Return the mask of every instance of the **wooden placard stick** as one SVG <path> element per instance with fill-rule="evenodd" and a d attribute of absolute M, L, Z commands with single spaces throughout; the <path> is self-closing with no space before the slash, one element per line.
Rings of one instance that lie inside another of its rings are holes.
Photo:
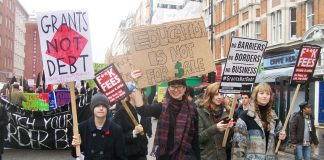
<path fill-rule="evenodd" d="M 128 105 L 126 104 L 125 100 L 121 100 L 121 102 L 128 115 L 131 119 L 132 121 L 135 126 L 139 125 L 139 124 L 134 116 L 130 110 Z M 144 135 L 144 132 L 139 133 L 142 135 Z"/>
<path fill-rule="evenodd" d="M 73 121 L 73 135 L 76 137 L 80 136 L 79 135 L 78 125 L 77 114 L 76 104 L 75 97 L 75 89 L 74 82 L 68 82 L 69 89 L 70 91 L 71 101 L 71 105 Z M 76 156 L 79 157 L 80 155 L 80 145 L 78 145 L 74 148 L 76 148 Z"/>
<path fill-rule="evenodd" d="M 284 125 L 281 131 L 285 131 L 289 120 L 293 110 L 294 104 L 300 88 L 300 84 L 298 84 L 294 94 L 293 97 L 292 101 L 290 105 L 289 111 L 286 117 Z M 279 140 L 276 147 L 275 152 L 276 153 L 278 152 L 281 142 L 280 138 Z"/>
<path fill-rule="evenodd" d="M 237 105 L 237 95 L 235 95 L 233 99 L 232 106 L 230 109 L 229 118 L 230 119 L 232 119 L 234 114 L 236 103 Z M 226 145 L 228 137 L 230 130 L 230 128 L 227 128 L 225 132 L 223 140 L 222 147 L 226 147 Z"/>

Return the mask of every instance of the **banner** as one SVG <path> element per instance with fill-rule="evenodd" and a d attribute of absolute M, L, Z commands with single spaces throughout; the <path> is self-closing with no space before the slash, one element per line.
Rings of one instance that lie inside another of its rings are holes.
<path fill-rule="evenodd" d="M 103 93 L 108 99 L 111 105 L 112 104 L 115 102 L 115 101 L 123 99 L 126 95 L 127 96 L 129 91 L 126 85 L 121 76 L 113 64 L 111 64 L 102 70 L 97 73 L 96 72 L 95 80 L 97 84 Z"/>
<path fill-rule="evenodd" d="M 124 75 L 134 69 L 142 70 L 143 76 L 139 78 L 137 85 L 140 88 L 154 85 L 163 82 L 194 76 L 200 75 L 214 71 L 214 59 L 211 52 L 208 37 L 203 19 L 190 19 L 192 20 L 187 20 L 172 22 L 156 25 L 143 26 L 137 27 L 128 31 L 128 40 L 131 54 L 124 59 L 129 65 L 123 70 L 119 70 Z M 123 79 L 127 82 L 127 78 Z"/>
<path fill-rule="evenodd" d="M 255 39 L 251 39 L 238 37 L 232 37 L 231 42 L 230 48 L 229 50 L 226 64 L 223 71 L 221 83 L 220 92 L 225 93 L 241 93 L 242 83 L 246 86 L 243 88 L 251 88 L 255 81 L 258 68 L 262 58 L 262 56 L 267 46 L 268 41 L 263 41 Z"/>
<path fill-rule="evenodd" d="M 88 14 L 86 11 L 81 10 L 79 11 L 65 11 L 47 12 L 37 13 L 37 20 L 43 63 L 43 69 L 45 74 L 46 84 L 53 84 L 76 81 L 89 79 L 93 79 L 94 75 L 92 61 L 90 37 Z"/>
<path fill-rule="evenodd" d="M 24 108 L 31 111 L 47 111 L 49 110 L 49 106 L 48 101 L 49 103 L 49 98 L 48 93 L 24 93 L 25 98 L 26 96 L 27 101 L 22 103 L 23 108 Z"/>
<path fill-rule="evenodd" d="M 302 45 L 300 50 L 299 51 L 298 57 L 296 62 L 294 71 L 292 75 L 291 80 L 292 83 L 303 84 L 307 82 L 311 78 L 316 67 L 316 66 L 320 51 L 321 51 L 321 47 L 316 45 L 311 45 L 306 44 Z"/>
<path fill-rule="evenodd" d="M 7 102 L 1 98 L 0 103 L 5 106 L 8 112 L 9 119 L 9 123 L 7 127 L 8 134 L 5 138 L 4 146 L 9 148 L 24 149 L 65 149 L 69 148 L 68 138 L 67 134 L 68 128 L 71 128 L 72 124 L 72 116 L 69 110 L 70 107 L 66 106 L 54 112 L 50 111 L 29 111 L 19 107 L 13 105 Z"/>

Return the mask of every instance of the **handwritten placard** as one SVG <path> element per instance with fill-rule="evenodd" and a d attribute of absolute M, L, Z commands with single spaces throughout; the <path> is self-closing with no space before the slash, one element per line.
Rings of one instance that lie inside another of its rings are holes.
<path fill-rule="evenodd" d="M 46 84 L 54 84 L 66 82 L 70 82 L 80 80 L 92 79 L 94 75 L 92 60 L 88 14 L 86 11 L 81 10 L 79 11 L 67 11 L 45 12 L 37 13 L 38 25 L 43 63 L 43 69 L 45 74 Z"/>
<path fill-rule="evenodd" d="M 133 69 L 140 69 L 144 75 L 139 80 L 137 85 L 141 88 L 154 85 L 163 82 L 194 76 L 201 75 L 209 72 L 214 71 L 215 67 L 207 36 L 208 36 L 203 19 L 192 19 L 181 21 L 171 22 L 157 25 L 153 25 L 134 28 L 128 31 L 129 52 L 130 54 L 123 58 L 124 62 L 127 62 L 129 66 L 123 70 L 118 70 L 125 76 Z"/>

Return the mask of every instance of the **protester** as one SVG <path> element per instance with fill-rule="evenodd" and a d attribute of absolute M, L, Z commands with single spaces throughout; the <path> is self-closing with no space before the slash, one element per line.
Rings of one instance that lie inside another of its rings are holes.
<path fill-rule="evenodd" d="M 136 127 L 133 123 L 130 117 L 124 107 L 122 107 L 118 110 L 114 116 L 114 120 L 113 121 L 120 125 L 122 127 L 123 131 L 123 136 L 125 139 L 125 148 L 126 154 L 129 160 L 146 160 L 146 157 L 148 153 L 148 140 L 147 136 L 150 136 L 146 133 L 151 130 L 151 119 L 148 117 L 141 117 L 137 112 L 135 106 L 135 99 L 134 101 L 135 92 L 134 94 L 135 89 L 134 85 L 130 84 L 127 84 L 129 91 L 131 92 L 130 95 L 126 98 L 126 102 L 127 106 L 139 124 Z"/>
<path fill-rule="evenodd" d="M 222 160 L 231 159 L 227 157 L 226 148 L 223 148 L 222 145 L 224 135 L 224 131 L 228 128 L 230 128 L 234 125 L 232 120 L 229 124 L 223 121 L 228 118 L 228 114 L 225 110 L 224 106 L 223 95 L 218 92 L 219 87 L 219 83 L 213 83 L 208 86 L 206 90 L 201 104 L 198 108 L 199 122 L 199 139 L 201 154 L 201 160 Z"/>
<path fill-rule="evenodd" d="M 291 148 L 295 151 L 295 159 L 298 160 L 304 159 L 305 160 L 310 160 L 311 158 L 311 154 L 312 146 L 316 148 L 319 143 L 316 133 L 316 129 L 314 125 L 314 119 L 312 115 L 311 116 L 312 110 L 312 105 L 307 102 L 304 102 L 299 105 L 300 109 L 300 111 L 295 113 L 292 117 L 290 124 Z"/>
<path fill-rule="evenodd" d="M 127 160 L 125 153 L 124 139 L 122 135 L 123 133 L 121 127 L 107 118 L 107 113 L 109 110 L 109 103 L 107 98 L 102 94 L 97 94 L 92 97 L 90 106 L 93 116 L 87 120 L 79 124 L 79 129 L 80 135 L 75 137 L 74 135 L 71 145 L 72 153 L 72 157 L 76 157 L 75 150 L 75 146 L 81 145 L 81 151 L 84 156 L 85 160 L 97 160 L 101 159 L 110 160 Z"/>
<path fill-rule="evenodd" d="M 168 82 L 168 86 L 166 94 L 164 99 L 162 103 L 160 103 L 149 105 L 143 105 L 142 97 L 138 94 L 135 93 L 135 104 L 137 108 L 138 113 L 143 117 L 148 117 L 152 116 L 158 118 L 157 127 L 153 147 L 152 155 L 156 156 L 157 160 L 193 160 L 200 159 L 199 151 L 198 132 L 198 122 L 197 111 L 187 99 L 185 94 L 186 88 L 186 83 L 185 79 L 181 79 Z M 131 73 L 132 77 L 136 79 L 142 75 L 141 71 L 136 70 Z"/>
<path fill-rule="evenodd" d="M 252 104 L 240 117 L 237 121 L 234 131 L 233 142 L 232 158 L 236 160 L 237 159 L 253 160 L 256 159 L 264 160 L 269 159 L 277 159 L 277 155 L 275 153 L 275 141 L 279 139 L 281 140 L 285 140 L 286 136 L 285 132 L 281 132 L 282 125 L 275 112 L 272 108 L 274 103 L 273 98 L 273 93 L 271 87 L 266 83 L 261 83 L 257 85 L 252 93 L 252 98 L 256 99 Z"/>
<path fill-rule="evenodd" d="M 22 106 L 22 102 L 24 101 L 25 103 L 27 100 L 22 91 L 20 91 L 19 86 L 19 84 L 13 84 L 13 88 L 10 96 L 9 97 L 9 101 L 13 104 L 20 106 Z"/>
<path fill-rule="evenodd" d="M 187 86 L 186 93 L 187 97 L 189 101 L 189 102 L 194 103 L 195 99 L 194 91 L 193 87 L 191 87 Z"/>
<path fill-rule="evenodd" d="M 240 97 L 239 102 L 238 106 L 239 106 L 235 111 L 234 119 L 237 120 L 244 111 L 248 110 L 249 105 L 250 107 L 250 102 L 251 94 L 249 93 L 241 93 L 241 99 Z"/>
<path fill-rule="evenodd" d="M 6 126 L 7 126 L 9 120 L 8 117 L 7 110 L 6 110 L 4 105 L 0 103 L 0 160 L 2 160 L 2 156 L 4 149 L 4 140 L 6 136 L 7 138 L 7 130 Z"/>

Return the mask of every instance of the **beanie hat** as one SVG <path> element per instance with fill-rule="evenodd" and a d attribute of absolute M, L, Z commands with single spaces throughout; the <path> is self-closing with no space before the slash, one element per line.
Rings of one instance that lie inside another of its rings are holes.
<path fill-rule="evenodd" d="M 300 110 L 303 110 L 301 109 L 308 107 L 312 107 L 310 106 L 312 105 L 307 102 L 303 102 L 299 104 Z"/>
<path fill-rule="evenodd" d="M 90 108 L 92 112 L 96 106 L 101 105 L 102 105 L 108 109 L 109 109 L 110 106 L 108 100 L 106 96 L 100 93 L 95 94 L 91 99 L 91 101 Z"/>
<path fill-rule="evenodd" d="M 178 80 L 173 80 L 168 82 L 168 86 L 173 85 L 182 85 L 186 86 L 186 80 L 184 79 L 176 79 Z"/>

